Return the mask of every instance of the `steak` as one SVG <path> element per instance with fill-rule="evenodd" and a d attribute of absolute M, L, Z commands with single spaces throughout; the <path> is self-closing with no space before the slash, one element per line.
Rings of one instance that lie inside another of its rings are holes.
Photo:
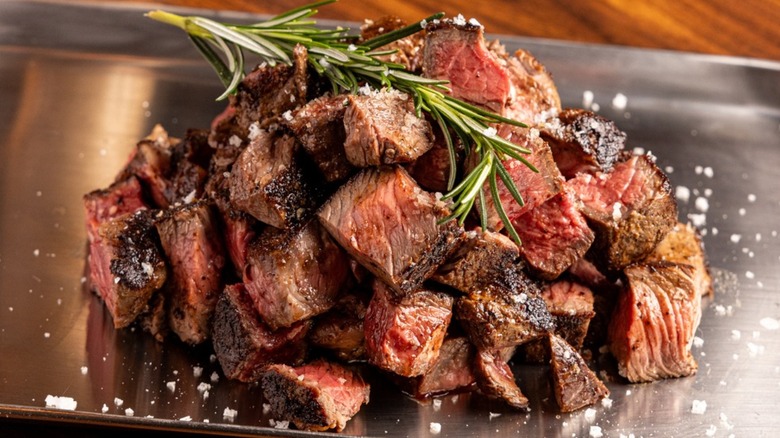
<path fill-rule="evenodd" d="M 263 320 L 274 330 L 284 327 L 289 327 L 299 321 L 324 313 L 334 306 L 341 292 L 350 288 L 350 270 L 348 257 L 316 220 L 312 220 L 301 229 L 284 231 L 270 227 L 265 228 L 256 241 L 251 244 L 243 277 L 246 288 Z"/>
<path fill-rule="evenodd" d="M 299 322 L 291 327 L 273 331 L 265 324 L 256 312 L 254 305 L 242 283 L 226 286 L 217 303 L 214 315 L 212 336 L 214 350 L 224 375 L 229 378 L 245 382 L 254 382 L 261 378 L 267 366 L 278 363 L 292 365 L 301 365 L 307 351 L 306 336 L 311 325 L 310 321 Z"/>
<path fill-rule="evenodd" d="M 578 283 L 566 280 L 558 280 L 547 285 L 542 292 L 542 296 L 552 317 L 555 324 L 555 329 L 554 333 L 562 338 L 577 351 L 581 349 L 589 329 L 591 319 L 595 316 L 594 307 L 594 296 L 591 290 L 585 286 Z M 548 358 L 547 354 L 546 341 L 538 340 L 525 345 L 526 358 L 533 362 L 545 362 Z"/>
<path fill-rule="evenodd" d="M 347 423 L 358 411 L 361 405 L 369 401 L 370 388 L 357 373 L 335 363 L 320 360 L 295 368 L 285 365 L 271 365 L 262 378 L 263 393 L 270 406 L 270 413 L 275 419 L 290 421 L 299 429 L 318 431 L 333 429 L 337 431 L 343 430 Z"/>
<path fill-rule="evenodd" d="M 211 333 L 211 319 L 219 296 L 223 289 L 223 269 L 226 263 L 223 244 L 218 224 L 210 205 L 203 201 L 190 204 L 180 205 L 165 211 L 157 221 L 156 225 L 163 248 L 171 267 L 171 273 L 168 284 L 170 289 L 169 322 L 172 330 L 183 342 L 195 345 L 204 342 Z"/>
<path fill-rule="evenodd" d="M 380 91 L 372 91 L 359 95 L 347 95 L 346 99 L 348 103 L 343 118 L 346 135 L 344 146 L 347 160 L 353 165 L 359 167 L 377 166 L 383 164 L 410 163 L 433 147 L 433 134 L 429 123 L 415 114 L 414 100 L 409 95 L 393 89 L 385 89 Z"/>
<path fill-rule="evenodd" d="M 551 75 L 541 63 L 530 53 L 521 49 L 514 52 L 514 56 L 509 56 L 502 45 L 497 42 L 492 42 L 489 46 L 490 50 L 503 61 L 508 72 L 512 87 L 509 99 L 503 113 L 504 116 L 520 121 L 530 126 L 537 126 L 555 116 L 561 109 L 560 97 Z"/>
<path fill-rule="evenodd" d="M 327 182 L 331 182 L 344 180 L 355 173 L 355 169 L 348 160 L 344 148 L 346 133 L 344 122 L 344 116 L 346 108 L 347 97 L 343 95 L 324 96 L 311 101 L 291 114 L 288 121 L 285 117 L 285 124 L 292 132 L 316 165 Z"/>
<path fill-rule="evenodd" d="M 394 295 L 389 287 L 377 279 L 374 283 L 374 294 L 367 309 L 364 324 L 366 351 L 369 362 L 381 369 L 406 377 L 418 376 L 427 373 L 435 364 L 452 316 L 453 298 L 447 294 L 426 289 L 418 289 L 399 298 Z"/>
<path fill-rule="evenodd" d="M 154 337 L 156 341 L 163 342 L 169 333 L 170 329 L 168 324 L 167 295 L 167 291 L 164 287 L 153 293 L 146 306 L 137 319 L 139 325 L 143 331 Z"/>
<path fill-rule="evenodd" d="M 595 238 L 593 231 L 589 228 L 585 218 L 580 212 L 581 204 L 572 190 L 564 190 L 513 221 L 513 225 L 522 243 L 520 251 L 528 266 L 539 278 L 550 280 L 557 278 L 577 260 L 585 255 Z"/>
<path fill-rule="evenodd" d="M 397 40 L 389 44 L 377 48 L 378 51 L 386 51 L 393 52 L 386 55 L 378 56 L 376 58 L 385 62 L 393 63 L 403 65 L 407 71 L 418 73 L 422 68 L 422 62 L 424 38 L 420 32 L 419 32 Z M 407 23 L 398 17 L 390 16 L 386 16 L 376 20 L 367 20 L 361 27 L 361 40 L 364 42 L 386 33 L 405 27 Z"/>
<path fill-rule="evenodd" d="M 339 359 L 344 361 L 365 360 L 365 350 L 364 321 L 367 309 L 369 296 L 360 289 L 342 295 L 332 310 L 317 318 L 309 335 L 310 342 L 313 346 L 327 350 L 334 354 Z"/>
<path fill-rule="evenodd" d="M 495 54 L 488 49 L 484 39 L 484 31 L 482 26 L 468 23 L 462 20 L 445 19 L 433 21 L 427 24 L 423 54 L 423 73 L 426 77 L 450 81 L 447 85 L 452 96 L 501 114 L 509 99 L 512 91 L 512 85 L 509 73 Z"/>
<path fill-rule="evenodd" d="M 588 174 L 581 174 L 566 182 L 584 203 L 583 211 L 596 235 L 589 256 L 600 268 L 608 270 L 619 270 L 646 257 L 677 223 L 677 207 L 671 192 L 671 186 L 667 178 L 648 156 L 634 156 L 626 161 L 616 164 L 610 173 L 601 173 L 595 176 Z"/>
<path fill-rule="evenodd" d="M 451 166 L 449 149 L 446 143 L 443 133 L 436 127 L 434 142 L 430 150 L 411 163 L 406 168 L 415 181 L 423 188 L 429 191 L 444 193 L 448 191 L 448 186 Z M 464 149 L 461 141 L 457 136 L 453 136 L 452 140 L 455 151 L 455 158 L 456 172 L 461 167 L 464 153 Z"/>
<path fill-rule="evenodd" d="M 253 217 L 243 212 L 230 209 L 222 213 L 225 243 L 227 252 L 238 278 L 242 277 L 246 266 L 250 243 L 254 241 L 259 231 L 263 229 L 262 224 Z"/>
<path fill-rule="evenodd" d="M 134 213 L 126 213 L 121 216 L 100 222 L 97 227 L 90 230 L 89 258 L 90 280 L 92 288 L 103 300 L 112 317 L 115 329 L 129 326 L 145 309 L 153 294 L 163 287 L 167 277 L 167 269 L 159 247 L 159 239 L 149 210 L 141 209 Z M 93 220 L 101 215 L 93 210 L 88 213 Z"/>
<path fill-rule="evenodd" d="M 438 356 L 429 370 L 424 374 L 411 379 L 405 386 L 410 394 L 419 399 L 444 394 L 462 389 L 468 389 L 475 384 L 475 378 L 472 368 L 475 353 L 474 348 L 465 336 L 446 337 L 439 350 Z"/>
<path fill-rule="evenodd" d="M 480 350 L 494 350 L 517 346 L 543 336 L 554 329 L 554 323 L 544 301 L 540 296 L 536 284 L 529 281 L 524 287 L 518 287 L 512 290 L 492 285 L 471 292 L 467 295 L 456 300 L 455 307 L 455 316 L 473 344 Z"/>
<path fill-rule="evenodd" d="M 447 217 L 450 213 L 433 195 L 420 189 L 404 169 L 398 167 L 387 167 L 376 169 L 364 169 L 339 189 L 323 206 L 318 213 L 319 220 L 340 245 L 356 260 L 400 294 L 408 293 L 418 288 L 422 281 L 429 277 L 458 244 L 462 231 L 453 220 L 439 225 L 439 221 Z"/>
<path fill-rule="evenodd" d="M 665 261 L 691 265 L 694 269 L 694 285 L 699 296 L 714 295 L 710 271 L 702 240 L 696 228 L 689 224 L 678 223 L 658 245 L 655 249 L 645 260 L 646 262 Z"/>
<path fill-rule="evenodd" d="M 489 284 L 496 284 L 511 287 L 507 283 L 507 277 L 509 272 L 517 269 L 516 263 L 520 254 L 517 245 L 509 238 L 501 234 L 488 231 L 480 232 L 466 232 L 464 242 L 455 252 L 436 272 L 430 279 L 454 288 L 464 293 L 468 293 Z"/>
<path fill-rule="evenodd" d="M 117 181 L 106 189 L 96 190 L 87 194 L 83 197 L 86 219 L 86 226 L 90 242 L 99 239 L 98 228 L 104 223 L 123 215 L 147 208 L 140 181 L 132 176 L 124 180 Z"/>
<path fill-rule="evenodd" d="M 138 142 L 129 161 L 125 167 L 117 176 L 116 181 L 125 180 L 132 176 L 141 181 L 154 205 L 159 208 L 166 208 L 171 204 L 168 195 L 170 182 L 167 177 L 171 163 L 172 147 L 181 140 L 169 136 L 166 130 L 159 123 L 146 138 Z"/>
<path fill-rule="evenodd" d="M 659 261 L 632 265 L 625 269 L 626 282 L 625 287 L 619 297 L 609 328 L 609 343 L 611 352 L 617 358 L 619 374 L 632 382 L 647 382 L 667 378 L 690 376 L 696 372 L 697 364 L 690 350 L 701 316 L 701 296 L 696 286 L 696 270 L 692 265 Z"/>
<path fill-rule="evenodd" d="M 515 409 L 522 410 L 528 410 L 529 402 L 517 385 L 513 372 L 507 363 L 499 353 L 483 350 L 476 353 L 474 364 L 474 371 L 477 383 L 481 391 L 488 397 L 503 400 L 506 404 Z"/>
<path fill-rule="evenodd" d="M 542 138 L 548 142 L 552 151 L 556 163 L 561 172 L 567 179 L 575 177 L 579 173 L 596 174 L 600 172 L 609 172 L 618 160 L 625 146 L 627 136 L 614 122 L 590 111 L 582 109 L 565 109 L 543 126 L 541 132 Z"/>
<path fill-rule="evenodd" d="M 316 206 L 316 199 L 313 185 L 307 180 L 304 169 L 299 161 L 295 138 L 264 131 L 259 133 L 249 145 L 238 157 L 233 165 L 229 178 L 230 201 L 235 208 L 251 215 L 260 221 L 278 228 L 286 229 L 299 225 L 308 218 Z"/>
<path fill-rule="evenodd" d="M 562 338 L 554 334 L 548 335 L 552 383 L 556 400 L 562 412 L 571 412 L 593 404 L 600 399 L 609 395 L 609 391 L 587 364 L 577 351 Z"/>
<path fill-rule="evenodd" d="M 531 150 L 525 157 L 539 172 L 535 172 L 519 160 L 506 156 L 502 163 L 523 198 L 524 205 L 519 205 L 500 179 L 497 182 L 499 197 L 507 215 L 512 223 L 525 213 L 532 210 L 563 190 L 563 180 L 553 160 L 549 147 L 538 135 L 538 131 L 534 129 L 528 129 L 506 125 L 501 125 L 498 132 L 500 136 L 513 143 Z M 500 231 L 504 226 L 495 208 L 487 181 L 484 190 L 486 200 L 488 221 L 488 229 L 492 231 Z M 470 155 L 467 167 L 474 168 L 474 155 Z"/>

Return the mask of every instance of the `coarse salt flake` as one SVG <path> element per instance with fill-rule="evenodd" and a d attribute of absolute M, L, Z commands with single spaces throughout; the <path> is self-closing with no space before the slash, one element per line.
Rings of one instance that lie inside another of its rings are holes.
<path fill-rule="evenodd" d="M 617 93 L 614 97 L 612 101 L 612 105 L 617 109 L 618 109 L 622 110 L 626 108 L 627 104 L 627 96 L 622 93 Z"/>
<path fill-rule="evenodd" d="M 71 397 L 59 396 L 48 395 L 45 399 L 46 407 L 64 410 L 68 410 L 72 411 L 76 409 L 77 405 L 77 401 Z"/>
<path fill-rule="evenodd" d="M 706 214 L 702 213 L 700 214 L 688 214 L 687 217 L 693 226 L 698 228 L 702 227 L 707 224 L 706 223 Z"/>
<path fill-rule="evenodd" d="M 698 197 L 695 202 L 695 206 L 698 210 L 703 212 L 707 212 L 709 208 L 709 203 L 707 199 L 703 197 Z"/>
<path fill-rule="evenodd" d="M 237 415 L 238 411 L 230 408 L 226 407 L 223 412 L 223 419 L 233 422 L 235 419 Z"/>
<path fill-rule="evenodd" d="M 582 106 L 585 108 L 590 108 L 594 101 L 594 94 L 593 92 L 589 90 L 584 90 L 583 95 Z"/>
<path fill-rule="evenodd" d="M 276 421 L 272 419 L 270 421 L 269 419 L 269 424 L 273 426 L 276 429 L 289 429 L 289 421 Z"/>
<path fill-rule="evenodd" d="M 741 337 L 741 332 L 738 330 L 732 330 L 731 333 L 731 339 L 734 340 L 739 340 Z"/>
<path fill-rule="evenodd" d="M 125 415 L 129 417 L 135 416 L 134 415 L 134 410 L 131 408 L 126 408 L 125 411 Z"/>
<path fill-rule="evenodd" d="M 603 407 L 608 409 L 612 407 L 613 403 L 613 400 L 608 397 L 606 397 L 601 400 L 601 403 Z"/>
<path fill-rule="evenodd" d="M 39 249 L 35 249 L 34 251 L 33 249 L 33 255 L 36 257 L 38 257 L 40 253 L 40 250 Z"/>
<path fill-rule="evenodd" d="M 497 131 L 495 127 L 487 127 L 483 132 L 484 136 L 490 138 L 495 137 L 497 133 Z"/>
<path fill-rule="evenodd" d="M 597 426 L 590 426 L 589 433 L 590 436 L 594 438 L 599 438 L 603 436 L 603 435 L 601 427 Z"/>
<path fill-rule="evenodd" d="M 115 396 L 114 401 L 115 406 L 120 407 L 123 405 L 123 400 Z"/>
<path fill-rule="evenodd" d="M 742 236 L 739 234 L 732 234 L 730 237 L 730 241 L 733 243 L 739 243 L 739 240 L 740 242 Z"/>
<path fill-rule="evenodd" d="M 441 431 L 442 427 L 440 423 L 435 422 L 431 422 L 430 425 L 430 433 L 435 434 L 439 434 Z"/>
<path fill-rule="evenodd" d="M 750 203 L 755 202 L 757 198 L 755 194 L 748 194 L 747 198 Z"/>
<path fill-rule="evenodd" d="M 703 169 L 703 173 L 706 177 L 711 178 L 714 176 L 714 171 L 712 167 L 711 167 L 708 166 Z"/>
<path fill-rule="evenodd" d="M 207 383 L 203 382 L 202 382 L 197 386 L 197 390 L 202 393 L 203 392 L 209 390 L 211 387 L 211 385 Z"/>
<path fill-rule="evenodd" d="M 101 409 L 102 414 L 103 413 L 107 413 L 109 410 L 108 406 L 104 403 Z"/>
<path fill-rule="evenodd" d="M 705 432 L 706 436 L 711 437 L 715 436 L 715 435 L 717 431 L 717 427 L 714 425 L 709 425 Z"/>
<path fill-rule="evenodd" d="M 688 202 L 690 198 L 690 190 L 688 187 L 684 186 L 676 186 L 675 191 L 675 198 L 680 201 L 683 202 Z"/>
<path fill-rule="evenodd" d="M 210 375 L 210 379 L 212 383 L 214 383 L 218 382 L 219 378 L 219 376 L 217 372 L 215 371 Z"/>
<path fill-rule="evenodd" d="M 442 404 L 442 400 L 440 399 L 434 399 L 432 403 L 433 409 L 437 412 L 440 408 Z"/>
<path fill-rule="evenodd" d="M 694 337 L 693 340 L 693 346 L 697 347 L 698 348 L 703 346 L 704 345 L 704 341 L 702 338 L 698 337 Z"/>
<path fill-rule="evenodd" d="M 186 416 L 178 419 L 180 420 L 178 421 L 188 422 L 192 421 L 192 418 L 190 416 Z"/>
<path fill-rule="evenodd" d="M 694 414 L 703 415 L 706 411 L 707 405 L 706 401 L 702 400 L 693 400 L 692 405 L 691 412 Z"/>
<path fill-rule="evenodd" d="M 780 327 L 780 322 L 776 319 L 769 317 L 765 317 L 760 320 L 760 325 L 764 328 L 768 330 L 778 330 Z"/>
<path fill-rule="evenodd" d="M 166 383 L 166 387 L 172 392 L 174 392 L 176 388 L 176 383 L 175 381 L 171 381 Z"/>
<path fill-rule="evenodd" d="M 466 25 L 466 21 L 463 15 L 462 14 L 458 14 L 453 20 L 453 23 L 457 25 L 462 26 Z"/>
<path fill-rule="evenodd" d="M 584 417 L 585 420 L 590 423 L 594 421 L 596 416 L 596 410 L 592 408 L 589 408 L 585 410 Z"/>
<path fill-rule="evenodd" d="M 613 205 L 612 212 L 612 217 L 615 222 L 619 221 L 622 217 L 621 207 L 621 203 L 616 201 Z"/>
<path fill-rule="evenodd" d="M 80 369 L 82 375 L 86 375 L 88 372 L 88 367 L 86 366 L 82 366 Z"/>
<path fill-rule="evenodd" d="M 203 368 L 198 366 L 194 366 L 193 369 L 193 376 L 197 378 L 201 377 L 203 370 Z"/>

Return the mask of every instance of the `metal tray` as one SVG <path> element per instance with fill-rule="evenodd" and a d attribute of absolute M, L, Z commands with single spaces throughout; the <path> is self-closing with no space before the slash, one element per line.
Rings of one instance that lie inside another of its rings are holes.
<path fill-rule="evenodd" d="M 89 425 L 136 427 L 157 430 L 277 436 L 309 436 L 313 434 L 271 428 L 258 387 L 227 381 L 210 358 L 209 347 L 192 350 L 172 340 L 160 345 L 138 330 L 115 331 L 99 300 L 83 289 L 85 242 L 81 194 L 107 185 L 126 160 L 134 144 L 158 122 L 180 137 L 187 127 L 206 127 L 222 106 L 213 100 L 221 92 L 219 83 L 182 34 L 143 18 L 144 9 L 98 5 L 0 1 L 0 417 L 40 424 L 48 420 Z M 595 425 L 607 436 L 771 436 L 780 428 L 780 336 L 780 246 L 778 242 L 780 207 L 780 63 L 755 60 L 553 42 L 508 36 L 501 38 L 510 48 L 527 47 L 554 73 L 565 106 L 582 106 L 584 92 L 591 91 L 602 115 L 612 118 L 628 133 L 630 146 L 652 151 L 675 185 L 690 189 L 690 200 L 680 200 L 680 219 L 700 221 L 716 282 L 715 298 L 705 300 L 703 320 L 697 335 L 705 342 L 693 348 L 700 367 L 695 377 L 638 385 L 623 384 L 605 364 L 613 405 L 559 415 L 543 369 L 518 367 L 521 386 L 531 399 L 533 409 L 527 414 L 510 412 L 477 396 L 464 394 L 444 397 L 440 407 L 416 402 L 375 378 L 371 403 L 350 422 L 343 434 L 381 436 L 427 436 L 433 423 L 441 423 L 440 436 L 588 436 Z M 74 412 L 44 407 L 47 395 L 74 397 L 78 404 Z M 695 399 L 708 403 L 703 415 L 691 412 Z M 225 408 L 238 409 L 233 423 L 223 416 Z M 627 97 L 626 106 L 612 104 L 618 93 Z M 221 19 L 248 18 L 237 14 L 218 14 Z M 197 386 L 210 383 L 207 398 Z"/>

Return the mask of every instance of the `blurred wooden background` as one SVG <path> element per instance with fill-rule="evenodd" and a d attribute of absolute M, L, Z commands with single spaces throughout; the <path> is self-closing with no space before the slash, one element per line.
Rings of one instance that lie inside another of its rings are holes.
<path fill-rule="evenodd" d="M 341 0 L 337 3 L 321 7 L 319 17 L 355 21 L 391 14 L 412 22 L 441 10 L 452 16 L 461 13 L 467 18 L 476 17 L 485 27 L 487 32 L 495 34 L 512 34 L 572 41 L 623 45 L 780 60 L 780 0 L 504 0 Z M 156 0 L 157 4 L 275 14 L 311 2 L 308 0 Z M 128 3 L 138 0 L 111 0 L 113 2 Z"/>

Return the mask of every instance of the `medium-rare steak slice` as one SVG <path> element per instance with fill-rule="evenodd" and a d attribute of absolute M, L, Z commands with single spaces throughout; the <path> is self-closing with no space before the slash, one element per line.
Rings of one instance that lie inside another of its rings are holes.
<path fill-rule="evenodd" d="M 594 308 L 594 296 L 592 291 L 584 285 L 567 280 L 558 280 L 547 285 L 542 291 L 542 296 L 552 317 L 555 324 L 555 329 L 554 333 L 562 338 L 577 351 L 581 349 L 590 326 L 590 322 L 595 315 Z M 537 340 L 524 345 L 526 359 L 533 362 L 542 362 L 546 361 L 548 349 L 545 340 Z"/>
<path fill-rule="evenodd" d="M 364 321 L 369 300 L 369 295 L 359 288 L 342 295 L 332 310 L 315 319 L 314 325 L 309 335 L 309 341 L 313 346 L 330 351 L 339 359 L 344 361 L 365 360 L 365 350 Z"/>
<path fill-rule="evenodd" d="M 572 190 L 565 190 L 516 219 L 512 223 L 522 243 L 520 251 L 528 266 L 538 278 L 552 280 L 558 277 L 572 265 L 575 261 L 584 256 L 596 237 L 580 211 L 581 204 Z"/>
<path fill-rule="evenodd" d="M 484 39 L 484 31 L 482 26 L 468 23 L 460 17 L 455 20 L 450 19 L 436 20 L 427 24 L 423 56 L 423 74 L 430 78 L 448 80 L 448 87 L 452 96 L 483 107 L 500 114 L 510 98 L 512 87 L 509 73 L 495 54 L 488 49 Z"/>
<path fill-rule="evenodd" d="M 333 429 L 337 431 L 343 430 L 347 423 L 358 411 L 361 405 L 369 401 L 370 386 L 357 373 L 335 363 L 320 360 L 295 368 L 285 365 L 271 365 L 262 378 L 263 395 L 270 405 L 270 414 L 275 420 L 290 421 L 299 429 L 318 431 Z"/>
<path fill-rule="evenodd" d="M 483 350 L 476 353 L 474 364 L 474 372 L 476 380 L 481 392 L 491 398 L 502 400 L 512 408 L 520 410 L 525 410 L 529 407 L 529 402 L 520 389 L 517 384 L 513 373 L 506 361 L 499 352 L 494 352 Z M 514 347 L 509 350 L 514 353 Z"/>
<path fill-rule="evenodd" d="M 509 238 L 501 234 L 488 231 L 466 232 L 464 241 L 460 246 L 435 273 L 430 279 L 467 293 L 488 284 L 505 284 L 508 271 L 517 269 L 516 264 L 520 254 L 517 245 Z"/>
<path fill-rule="evenodd" d="M 413 291 L 436 270 L 459 242 L 462 231 L 453 220 L 439 225 L 440 220 L 448 216 L 449 212 L 433 195 L 422 190 L 402 168 L 395 166 L 375 169 L 364 169 L 339 189 L 323 206 L 318 213 L 321 223 L 343 248 L 358 262 L 401 294 Z"/>
<path fill-rule="evenodd" d="M 512 223 L 525 213 L 532 210 L 563 190 L 563 179 L 554 162 L 548 145 L 540 138 L 536 129 L 529 129 L 505 125 L 500 125 L 498 135 L 513 143 L 533 151 L 524 157 L 539 170 L 535 172 L 519 160 L 508 156 L 503 160 L 503 164 L 522 197 L 525 204 L 520 205 L 515 201 L 511 193 L 501 181 L 497 181 L 499 197 L 507 215 Z M 495 208 L 487 181 L 484 189 L 487 207 L 488 229 L 492 231 L 500 231 L 504 226 Z M 469 156 L 467 167 L 473 167 L 474 155 Z"/>
<path fill-rule="evenodd" d="M 255 240 L 258 232 L 262 230 L 263 224 L 258 221 L 253 217 L 243 212 L 232 209 L 222 212 L 222 220 L 224 231 L 224 235 L 227 252 L 238 278 L 242 278 L 248 255 L 250 243 Z"/>
<path fill-rule="evenodd" d="M 406 163 L 412 162 L 433 147 L 433 133 L 429 123 L 415 114 L 414 101 L 409 95 L 393 89 L 372 90 L 360 95 L 346 95 L 347 105 L 343 118 L 346 135 L 344 146 L 347 160 L 356 167 L 378 166 L 383 164 Z"/>
<path fill-rule="evenodd" d="M 235 122 L 243 133 L 242 137 L 246 137 L 252 124 L 258 122 L 262 129 L 278 122 L 278 118 L 287 111 L 293 110 L 307 101 L 309 83 L 307 50 L 302 45 L 296 45 L 293 51 L 293 66 L 280 63 L 272 67 L 264 63 L 254 69 L 241 81 L 231 102 L 234 107 Z"/>
<path fill-rule="evenodd" d="M 216 306 L 213 323 L 212 342 L 219 363 L 226 377 L 245 382 L 254 382 L 261 378 L 266 366 L 276 364 L 301 365 L 307 351 L 306 336 L 311 325 L 310 321 L 300 322 L 289 328 L 271 331 L 258 315 L 252 302 L 242 283 L 226 286 Z"/>
<path fill-rule="evenodd" d="M 86 225 L 88 236 L 91 242 L 99 238 L 97 232 L 101 224 L 123 215 L 147 208 L 140 182 L 136 177 L 131 176 L 127 179 L 118 181 L 105 189 L 96 190 L 87 194 L 83 198 L 86 220 Z"/>
<path fill-rule="evenodd" d="M 112 317 L 115 328 L 122 328 L 131 324 L 146 309 L 152 295 L 162 287 L 167 277 L 167 269 L 159 248 L 159 242 L 150 210 L 143 209 L 133 213 L 127 213 L 116 218 L 102 221 L 97 228 L 90 232 L 90 244 L 89 265 L 92 288 L 103 300 Z"/>
<path fill-rule="evenodd" d="M 217 220 L 209 204 L 204 201 L 199 201 L 195 203 L 180 205 L 165 211 L 156 223 L 163 249 L 170 263 L 171 271 L 168 284 L 170 289 L 169 322 L 171 329 L 184 343 L 198 344 L 206 340 L 211 332 L 211 319 L 219 296 L 223 289 L 222 271 L 226 262 L 223 243 Z"/>
<path fill-rule="evenodd" d="M 256 241 L 251 244 L 243 277 L 246 288 L 263 320 L 274 330 L 291 326 L 297 322 L 326 312 L 334 306 L 340 293 L 351 288 L 349 261 L 346 254 L 315 219 L 299 229 L 285 231 L 270 227 L 265 228 Z"/>
<path fill-rule="evenodd" d="M 648 156 L 635 156 L 614 166 L 612 172 L 594 175 L 582 174 L 566 182 L 584 203 L 583 212 L 597 235 L 588 256 L 601 268 L 609 270 L 619 270 L 646 257 L 677 223 L 677 207 L 671 192 L 671 186 L 667 178 Z"/>
<path fill-rule="evenodd" d="M 552 383 L 556 400 L 562 412 L 571 412 L 593 404 L 600 399 L 609 395 L 609 391 L 587 364 L 577 351 L 562 338 L 554 333 L 548 336 Z"/>
<path fill-rule="evenodd" d="M 344 124 L 344 117 L 347 99 L 346 95 L 327 95 L 311 101 L 291 114 L 289 118 L 283 117 L 284 123 L 294 134 L 320 171 L 327 182 L 341 181 L 354 174 L 356 170 L 347 159 L 344 147 L 346 132 Z"/>
<path fill-rule="evenodd" d="M 654 251 L 646 258 L 644 262 L 666 261 L 691 265 L 694 269 L 694 283 L 699 296 L 713 295 L 712 279 L 709 270 L 709 266 L 704 249 L 703 243 L 697 230 L 690 224 L 678 223 L 658 245 Z"/>
<path fill-rule="evenodd" d="M 467 390 L 475 384 L 475 378 L 472 368 L 475 352 L 474 348 L 465 336 L 446 337 L 440 347 L 439 354 L 432 367 L 424 374 L 411 379 L 402 386 L 405 390 L 416 398 L 421 399 L 460 390 Z"/>
<path fill-rule="evenodd" d="M 619 159 L 620 153 L 624 150 L 626 141 L 626 134 L 618 128 L 614 122 L 588 110 L 567 108 L 559 113 L 557 118 L 552 119 L 544 125 L 541 131 L 542 138 L 548 142 L 552 151 L 556 163 L 561 172 L 567 179 L 575 177 L 577 173 L 595 174 L 599 172 L 609 172 Z"/>
<path fill-rule="evenodd" d="M 307 219 L 316 206 L 313 186 L 306 177 L 304 170 L 299 161 L 295 138 L 273 132 L 262 131 L 258 133 L 249 145 L 238 157 L 233 165 L 229 178 L 230 200 L 235 208 L 251 215 L 260 221 L 278 228 L 286 229 L 298 225 Z"/>
<path fill-rule="evenodd" d="M 405 377 L 419 376 L 429 371 L 435 364 L 452 316 L 453 298 L 445 293 L 432 291 L 427 289 L 419 289 L 409 293 L 402 297 L 396 297 L 388 286 L 379 280 L 374 281 L 374 294 L 369 304 L 364 321 L 364 328 L 367 357 L 370 363 L 380 368 Z"/>
<path fill-rule="evenodd" d="M 543 299 L 539 295 L 538 286 L 529 281 L 525 287 L 518 287 L 512 290 L 493 285 L 488 285 L 480 289 L 471 291 L 468 295 L 457 299 L 455 305 L 455 317 L 474 344 L 481 350 L 493 350 L 516 346 L 541 337 L 554 329 L 553 321 Z"/>
<path fill-rule="evenodd" d="M 694 335 L 701 318 L 701 297 L 696 288 L 696 269 L 690 265 L 659 261 L 632 265 L 624 270 L 626 278 L 625 288 L 620 295 L 609 328 L 609 344 L 611 352 L 617 359 L 619 373 L 632 382 L 647 382 L 667 378 L 690 376 L 696 372 L 697 364 L 690 351 Z"/>

